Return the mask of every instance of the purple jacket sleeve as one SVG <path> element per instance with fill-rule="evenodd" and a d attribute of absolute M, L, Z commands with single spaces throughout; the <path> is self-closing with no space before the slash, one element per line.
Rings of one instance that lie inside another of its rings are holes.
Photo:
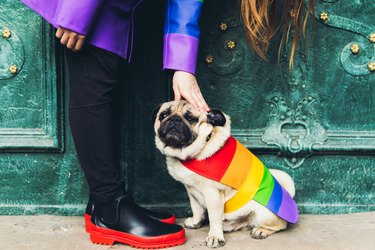
<path fill-rule="evenodd" d="M 196 63 L 198 51 L 200 30 L 198 22 L 203 2 L 203 0 L 167 0 L 167 4 L 166 17 L 164 29 L 164 54 L 163 69 L 167 69 L 180 70 L 194 74 L 196 69 Z"/>
<path fill-rule="evenodd" d="M 59 26 L 72 30 L 83 35 L 87 35 L 94 20 L 95 16 L 100 8 L 104 0 L 60 0 L 58 4 L 56 14 L 54 18 L 54 23 Z"/>

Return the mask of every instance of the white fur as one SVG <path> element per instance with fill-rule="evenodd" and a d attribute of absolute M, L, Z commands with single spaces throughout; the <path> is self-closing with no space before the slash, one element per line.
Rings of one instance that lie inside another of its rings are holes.
<path fill-rule="evenodd" d="M 223 231 L 228 232 L 246 228 L 251 228 L 251 237 L 259 239 L 265 238 L 270 235 L 287 227 L 287 222 L 280 218 L 263 206 L 252 200 L 238 210 L 231 213 L 224 214 L 224 203 L 232 197 L 236 192 L 236 190 L 220 183 L 199 175 L 183 166 L 180 161 L 189 158 L 193 158 L 202 160 L 212 155 L 223 146 L 225 142 L 230 135 L 230 118 L 226 115 L 226 124 L 222 127 L 214 127 L 207 123 L 207 116 L 203 113 L 201 113 L 198 124 L 194 128 L 198 135 L 197 139 L 190 145 L 181 149 L 168 148 L 159 138 L 156 132 L 161 122 L 155 121 L 156 145 L 161 152 L 167 156 L 166 163 L 171 176 L 185 185 L 188 194 L 193 215 L 185 220 L 185 226 L 188 228 L 199 228 L 205 219 L 205 212 L 207 209 L 210 228 L 205 244 L 209 247 L 219 247 L 224 245 L 225 241 Z M 288 174 L 280 170 L 270 169 L 271 173 L 288 192 L 294 197 L 295 191 L 294 182 Z M 176 101 L 163 104 L 161 111 L 172 105 L 172 107 L 176 106 L 176 112 L 183 112 L 181 103 L 183 103 L 183 107 L 193 110 L 191 106 L 183 101 Z M 211 134 L 210 140 L 206 141 L 208 134 Z"/>

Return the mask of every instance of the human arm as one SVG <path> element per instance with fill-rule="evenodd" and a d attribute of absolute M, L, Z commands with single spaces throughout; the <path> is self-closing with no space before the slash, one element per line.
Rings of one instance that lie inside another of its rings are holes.
<path fill-rule="evenodd" d="M 83 0 L 79 1 L 75 0 L 65 0 L 63 1 L 59 1 L 54 19 L 55 23 L 58 27 L 58 29 L 56 33 L 56 37 L 60 39 L 61 44 L 66 45 L 70 49 L 74 51 L 78 51 L 82 48 L 85 41 L 86 37 L 90 30 L 94 21 L 95 17 L 103 3 L 103 0 Z"/>
<path fill-rule="evenodd" d="M 195 75 L 187 72 L 181 71 L 175 71 L 172 80 L 173 84 L 174 98 L 175 100 L 179 100 L 183 98 L 193 105 L 195 109 L 202 111 L 208 112 L 210 109 L 207 104 L 202 94 L 196 79 Z"/>
<path fill-rule="evenodd" d="M 200 31 L 198 21 L 200 14 L 203 0 L 167 0 L 167 7 L 165 24 L 164 29 L 164 55 L 163 68 L 176 71 L 173 77 L 173 88 L 175 96 L 175 100 L 179 100 L 182 97 L 192 104 L 196 109 L 208 112 L 209 108 L 204 99 L 201 92 L 195 77 L 196 63 L 198 51 Z"/>

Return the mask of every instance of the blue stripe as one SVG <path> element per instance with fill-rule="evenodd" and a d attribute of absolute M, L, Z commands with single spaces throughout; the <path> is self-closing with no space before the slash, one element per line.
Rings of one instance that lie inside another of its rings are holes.
<path fill-rule="evenodd" d="M 165 23 L 164 30 L 164 34 L 168 34 L 175 33 L 187 35 L 199 38 L 200 33 L 199 24 L 199 19 L 202 3 L 202 1 L 196 0 L 167 0 L 167 10 Z"/>
<path fill-rule="evenodd" d="M 274 213 L 277 214 L 280 208 L 282 202 L 283 194 L 281 185 L 279 184 L 277 180 L 273 177 L 274 179 L 274 188 L 272 192 L 272 194 L 266 206 L 266 207 Z"/>

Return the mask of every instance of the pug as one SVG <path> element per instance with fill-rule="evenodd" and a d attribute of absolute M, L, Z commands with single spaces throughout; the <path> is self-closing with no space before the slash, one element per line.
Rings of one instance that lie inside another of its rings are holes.
<path fill-rule="evenodd" d="M 288 222 L 296 223 L 298 216 L 297 207 L 292 198 L 295 193 L 295 187 L 292 178 L 285 172 L 273 169 L 267 170 L 255 156 L 231 136 L 231 122 L 230 117 L 219 110 L 214 109 L 207 113 L 196 110 L 187 102 L 182 100 L 163 103 L 154 114 L 154 126 L 156 147 L 166 156 L 166 164 L 170 175 L 185 186 L 190 201 L 192 216 L 183 221 L 186 228 L 195 229 L 200 228 L 208 214 L 209 226 L 209 231 L 204 245 L 214 248 L 225 245 L 224 233 L 248 228 L 252 237 L 256 239 L 263 239 L 274 233 L 287 228 Z M 250 187 L 259 185 L 258 189 L 254 191 Z M 252 162 L 247 162 L 241 158 L 245 158 Z M 268 204 L 263 201 L 269 199 Z M 264 184 L 269 182 L 273 184 L 268 185 Z M 237 154 L 242 155 L 237 158 Z"/>

